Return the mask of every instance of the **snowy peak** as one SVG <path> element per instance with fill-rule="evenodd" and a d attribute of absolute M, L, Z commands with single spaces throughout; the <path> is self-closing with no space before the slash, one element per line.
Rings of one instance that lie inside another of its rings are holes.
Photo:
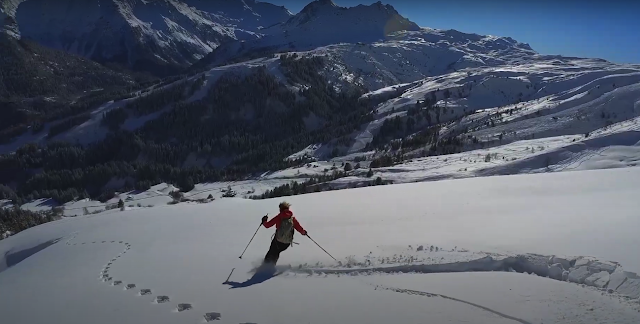
<path fill-rule="evenodd" d="M 329 0 L 317 0 L 310 3 L 306 6 L 294 17 L 293 17 L 285 24 L 290 27 L 297 27 L 309 22 L 315 19 L 320 19 L 324 15 L 330 15 L 334 14 L 338 11 L 346 10 L 346 8 L 342 8 L 337 6 L 333 1 Z"/>
<path fill-rule="evenodd" d="M 324 33 L 335 32 L 343 33 L 351 29 L 359 30 L 359 33 L 366 29 L 373 34 L 379 31 L 378 37 L 383 37 L 391 33 L 403 30 L 420 30 L 418 25 L 403 17 L 390 5 L 385 5 L 380 2 L 375 3 L 371 5 L 360 5 L 350 8 L 340 7 L 330 0 L 316 0 L 308 5 L 299 13 L 284 24 L 285 28 L 289 29 L 294 28 L 302 28 L 308 30 L 324 30 Z M 348 27 L 348 29 L 339 29 L 344 27 Z"/>
<path fill-rule="evenodd" d="M 229 43 L 216 49 L 202 61 L 198 63 L 196 67 L 206 66 L 210 64 L 218 65 L 241 59 L 254 58 L 260 55 L 281 51 L 300 51 L 311 50 L 319 47 L 341 43 L 373 43 L 387 39 L 397 32 L 406 31 L 417 31 L 421 30 L 419 26 L 402 16 L 390 5 L 384 5 L 380 2 L 369 5 L 360 5 L 348 8 L 338 6 L 330 0 L 316 0 L 305 7 L 302 11 L 283 23 L 261 30 L 262 36 L 256 39 Z"/>
<path fill-rule="evenodd" d="M 8 16 L 14 16 L 17 9 L 21 2 L 26 1 L 24 0 L 3 0 L 1 1 L 0 2 L 0 17 L 1 17 L 5 18 L 1 15 Z"/>
<path fill-rule="evenodd" d="M 327 9 L 340 8 L 331 0 L 317 0 L 310 3 L 303 8 L 300 12 L 300 14 L 312 14 L 320 10 Z"/>
<path fill-rule="evenodd" d="M 259 32 L 263 27 L 287 21 L 292 15 L 286 8 L 249 0 L 70 0 L 5 0 L 2 4 L 0 17 L 4 22 L 4 31 L 12 29 L 23 37 L 33 40 L 43 45 L 86 57 L 101 62 L 114 62 L 136 69 L 158 72 L 172 73 L 195 62 L 222 44 L 230 41 L 256 39 L 260 37 Z M 15 19 L 18 24 L 11 24 L 11 19 Z"/>
<path fill-rule="evenodd" d="M 0 3 L 0 33 L 3 33 L 15 38 L 19 38 L 19 31 L 17 23 L 15 19 L 15 13 L 19 4 L 24 0 L 2 0 Z"/>

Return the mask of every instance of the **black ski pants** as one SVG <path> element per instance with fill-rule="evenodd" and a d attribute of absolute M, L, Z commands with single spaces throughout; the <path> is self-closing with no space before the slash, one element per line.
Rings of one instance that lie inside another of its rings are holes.
<path fill-rule="evenodd" d="M 269 249 L 264 259 L 264 263 L 269 263 L 276 264 L 279 258 L 281 252 L 285 251 L 290 245 L 290 244 L 277 241 L 274 236 Z"/>

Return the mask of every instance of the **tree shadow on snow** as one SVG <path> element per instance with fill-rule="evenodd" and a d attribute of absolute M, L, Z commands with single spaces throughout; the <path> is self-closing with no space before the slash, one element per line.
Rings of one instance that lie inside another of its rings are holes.
<path fill-rule="evenodd" d="M 16 265 L 31 256 L 60 241 L 61 238 L 57 238 L 40 244 L 30 248 L 14 252 L 9 251 L 5 254 L 4 258 L 6 262 L 6 268 L 0 266 L 0 272 L 5 270 Z"/>
<path fill-rule="evenodd" d="M 46 199 L 45 199 L 39 203 L 38 204 L 36 207 L 56 207 L 59 205 L 54 199 L 50 198 Z"/>
<path fill-rule="evenodd" d="M 230 289 L 243 288 L 248 287 L 262 283 L 274 277 L 279 276 L 283 272 L 277 272 L 277 270 L 274 266 L 273 268 L 268 268 L 262 269 L 258 271 L 250 278 L 244 282 L 240 283 L 240 282 L 227 281 L 222 284 L 231 285 Z"/>

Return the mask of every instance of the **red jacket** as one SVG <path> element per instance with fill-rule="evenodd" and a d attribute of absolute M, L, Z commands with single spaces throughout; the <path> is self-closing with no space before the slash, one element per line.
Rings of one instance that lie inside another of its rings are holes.
<path fill-rule="evenodd" d="M 267 228 L 269 228 L 276 224 L 276 228 L 280 228 L 280 223 L 282 219 L 292 218 L 293 219 L 294 227 L 300 234 L 306 234 L 306 232 L 302 226 L 299 223 L 295 217 L 293 217 L 293 213 L 288 210 L 286 210 L 281 212 L 270 220 L 262 224 Z"/>

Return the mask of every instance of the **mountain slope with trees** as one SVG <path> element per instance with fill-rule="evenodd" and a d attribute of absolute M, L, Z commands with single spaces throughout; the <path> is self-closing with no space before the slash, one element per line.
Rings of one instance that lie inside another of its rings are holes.
<path fill-rule="evenodd" d="M 256 197 L 303 193 L 319 189 L 318 181 L 335 181 L 340 188 L 350 186 L 349 181 L 376 185 L 390 182 L 376 175 L 383 169 L 390 173 L 407 160 L 458 154 L 534 138 L 573 135 L 587 136 L 619 122 L 630 121 L 640 115 L 637 104 L 640 67 L 615 64 L 602 60 L 540 55 L 528 45 L 506 37 L 469 34 L 451 30 L 420 29 L 396 14 L 392 7 L 377 4 L 346 9 L 335 6 L 331 1 L 319 0 L 285 22 L 264 29 L 321 33 L 319 26 L 343 15 L 358 17 L 341 23 L 344 28 L 353 27 L 348 43 L 335 44 L 340 38 L 311 38 L 310 50 L 293 52 L 287 45 L 263 48 L 251 47 L 261 42 L 244 42 L 246 51 L 226 52 L 235 63 L 214 67 L 204 58 L 189 73 L 166 78 L 160 82 L 96 65 L 105 76 L 123 74 L 125 85 L 106 77 L 114 87 L 92 83 L 91 74 L 79 86 L 69 82 L 74 91 L 102 90 L 80 95 L 45 113 L 10 102 L 21 129 L 10 130 L 1 149 L 9 154 L 0 156 L 0 182 L 7 184 L 8 196 L 17 201 L 54 197 L 59 203 L 84 197 L 107 200 L 117 191 L 135 189 L 144 190 L 159 182 L 173 183 L 186 192 L 201 182 L 249 179 L 268 172 L 294 167 L 299 171 L 309 168 L 314 177 L 303 185 L 292 185 Z M 311 160 L 343 161 L 340 173 L 334 165 L 320 176 Z M 376 41 L 386 21 L 397 21 L 396 29 Z M 19 102 L 48 102 L 52 108 L 51 98 L 44 97 L 38 101 L 24 100 Z M 497 157 L 482 151 L 488 163 Z M 39 118 L 20 116 L 26 111 Z M 54 86 L 41 94 L 57 91 Z M 362 19 L 371 23 L 358 27 Z M 17 144 L 30 143 L 16 150 Z M 55 86 L 66 82 L 63 77 Z M 233 49 L 233 44 L 220 49 Z"/>
<path fill-rule="evenodd" d="M 108 101 L 128 96 L 134 91 L 155 82 L 155 78 L 142 75 L 138 75 L 125 71 L 111 69 L 84 58 L 42 46 L 27 40 L 18 40 L 0 32 L 0 112 L 2 116 L 0 123 L 0 142 L 5 143 L 28 131 L 37 132 L 41 131 L 45 123 L 58 120 L 87 112 Z"/>

